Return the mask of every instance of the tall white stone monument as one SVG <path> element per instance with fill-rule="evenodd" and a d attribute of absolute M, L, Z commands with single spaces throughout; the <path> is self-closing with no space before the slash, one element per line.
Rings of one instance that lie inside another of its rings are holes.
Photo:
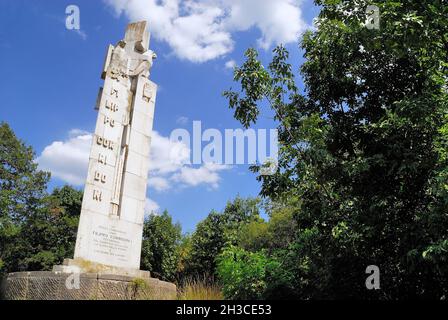
<path fill-rule="evenodd" d="M 139 270 L 148 170 L 150 145 L 157 86 L 148 79 L 155 53 L 149 49 L 149 35 L 145 22 L 128 24 L 124 39 L 118 42 L 116 46 L 109 46 L 102 75 L 104 86 L 100 90 L 97 103 L 98 116 L 90 154 L 88 172 L 85 188 L 75 250 L 74 259 L 64 261 L 66 271 L 71 266 L 83 269 L 100 269 L 134 275 Z"/>
<path fill-rule="evenodd" d="M 97 103 L 98 116 L 90 154 L 88 173 L 85 188 L 75 250 L 74 259 L 65 259 L 63 265 L 53 267 L 53 272 L 38 271 L 10 273 L 1 283 L 0 294 L 4 299 L 36 299 L 40 300 L 57 299 L 134 299 L 138 298 L 165 299 L 176 299 L 176 285 L 151 278 L 149 272 L 139 270 L 144 216 L 151 135 L 157 86 L 148 79 L 153 60 L 156 56 L 149 48 L 149 34 L 146 27 L 146 22 L 128 24 L 124 40 L 119 41 L 116 46 L 109 46 L 102 75 L 104 86 L 100 90 Z M 146 282 L 146 286 L 135 286 L 135 278 L 141 278 Z"/>

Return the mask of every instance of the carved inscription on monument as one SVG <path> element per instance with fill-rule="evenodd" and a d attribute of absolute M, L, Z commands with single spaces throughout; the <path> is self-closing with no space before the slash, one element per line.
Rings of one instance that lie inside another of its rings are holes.
<path fill-rule="evenodd" d="M 94 190 L 93 193 L 93 198 L 96 202 L 97 201 L 101 202 L 102 200 L 102 192 L 98 190 Z"/>
<path fill-rule="evenodd" d="M 96 139 L 97 144 L 104 147 L 105 148 L 112 150 L 114 150 L 114 142 L 106 139 L 100 136 L 97 136 Z"/>
<path fill-rule="evenodd" d="M 113 112 L 117 112 L 119 109 L 118 110 L 118 105 L 115 103 L 109 100 L 106 100 L 106 104 L 105 105 L 106 109 L 107 109 Z"/>
<path fill-rule="evenodd" d="M 111 227 L 100 225 L 92 231 L 92 237 L 93 241 L 94 253 L 108 256 L 113 257 L 121 261 L 126 262 L 127 256 L 127 252 L 129 252 L 132 240 L 127 237 L 126 231 L 121 230 L 115 227 Z"/>
<path fill-rule="evenodd" d="M 89 168 L 82 208 L 75 251 L 75 258 L 80 258 L 111 266 L 139 269 L 148 170 L 149 152 L 156 91 L 157 86 L 148 79 L 152 62 L 156 55 L 149 48 L 149 34 L 146 28 L 146 21 L 128 25 L 124 41 L 120 40 L 116 45 L 109 48 L 102 76 L 105 82 L 97 102 L 98 117 L 89 160 Z"/>

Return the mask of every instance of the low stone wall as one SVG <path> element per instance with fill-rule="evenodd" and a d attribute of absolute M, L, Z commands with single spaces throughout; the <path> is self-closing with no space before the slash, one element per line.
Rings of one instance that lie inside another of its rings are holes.
<path fill-rule="evenodd" d="M 3 281 L 1 285 L 1 293 L 2 299 L 11 300 L 139 300 L 143 299 L 152 300 L 167 300 L 176 299 L 177 292 L 174 284 L 166 282 L 153 278 L 142 279 L 110 274 L 88 273 L 72 274 L 57 272 L 19 272 L 17 273 L 10 273 Z"/>

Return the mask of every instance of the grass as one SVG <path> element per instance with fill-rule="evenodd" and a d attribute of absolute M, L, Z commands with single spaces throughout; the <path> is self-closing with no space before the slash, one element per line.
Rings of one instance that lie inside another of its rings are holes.
<path fill-rule="evenodd" d="M 223 296 L 220 287 L 215 283 L 210 281 L 206 281 L 206 279 L 198 280 L 191 279 L 185 281 L 178 291 L 178 300 L 223 300 Z"/>
<path fill-rule="evenodd" d="M 177 284 L 177 295 L 175 299 L 180 300 L 223 300 L 224 298 L 222 294 L 221 287 L 212 279 L 204 276 L 202 279 L 190 278 L 183 281 L 179 284 Z M 128 294 L 132 300 L 154 300 L 155 298 L 151 289 L 143 279 L 135 278 L 130 284 L 128 288 Z M 166 298 L 158 297 L 158 299 L 167 299 L 169 300 L 174 298 L 173 296 L 167 296 Z"/>

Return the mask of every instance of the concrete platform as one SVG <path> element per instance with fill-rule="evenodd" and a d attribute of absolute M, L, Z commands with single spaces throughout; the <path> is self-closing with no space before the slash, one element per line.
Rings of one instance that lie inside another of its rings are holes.
<path fill-rule="evenodd" d="M 153 278 L 136 278 L 128 276 L 110 274 L 94 273 L 78 273 L 46 272 L 38 271 L 36 272 L 26 272 L 10 273 L 2 282 L 0 291 L 2 299 L 9 300 L 143 300 L 175 300 L 177 295 L 176 287 L 174 284 L 166 282 Z"/>

